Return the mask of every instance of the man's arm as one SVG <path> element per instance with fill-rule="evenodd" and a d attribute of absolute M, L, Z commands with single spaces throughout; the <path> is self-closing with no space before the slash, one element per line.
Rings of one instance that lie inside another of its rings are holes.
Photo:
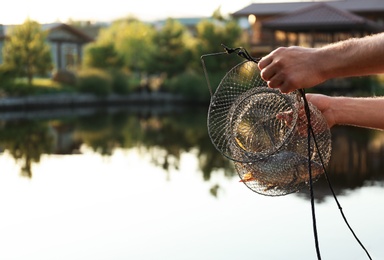
<path fill-rule="evenodd" d="M 374 35 L 361 38 L 355 38 L 329 45 L 319 49 L 319 55 L 323 60 L 323 64 L 322 73 L 324 73 L 323 77 L 327 79 L 341 77 L 360 76 L 378 74 L 384 72 L 384 33 Z"/>
<path fill-rule="evenodd" d="M 262 78 L 267 81 L 270 88 L 278 88 L 285 93 L 301 88 L 307 88 L 312 87 L 332 78 L 369 75 L 376 74 L 384 72 L 384 33 L 374 35 L 361 38 L 351 39 L 344 41 L 331 44 L 321 48 L 285 47 L 279 48 L 263 58 L 259 63 Z"/>
<path fill-rule="evenodd" d="M 333 97 L 317 94 L 306 94 L 307 100 L 317 107 L 321 111 L 330 127 L 337 125 L 349 125 L 367 128 L 378 129 L 384 130 L 384 97 L 365 98 L 343 97 Z"/>

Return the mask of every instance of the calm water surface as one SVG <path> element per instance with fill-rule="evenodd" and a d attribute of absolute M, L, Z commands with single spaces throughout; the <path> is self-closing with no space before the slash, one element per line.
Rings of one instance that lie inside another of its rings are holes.
<path fill-rule="evenodd" d="M 1 115 L 0 136 L 0 259 L 136 259 L 140 260 L 165 259 L 216 259 L 220 260 L 233 259 L 316 259 L 309 196 L 307 191 L 280 197 L 268 197 L 256 194 L 241 183 L 232 166 L 212 146 L 206 133 L 206 120 L 205 109 L 171 109 L 163 108 L 112 110 L 51 111 L 37 114 L 24 112 Z M 374 259 L 384 259 L 384 162 L 384 136 L 383 132 L 349 128 L 334 128 L 333 133 L 333 152 L 329 169 L 331 179 L 348 220 Z M 316 198 L 316 211 L 320 248 L 323 259 L 368 259 L 345 225 L 325 182 L 322 178 L 314 185 Z"/>

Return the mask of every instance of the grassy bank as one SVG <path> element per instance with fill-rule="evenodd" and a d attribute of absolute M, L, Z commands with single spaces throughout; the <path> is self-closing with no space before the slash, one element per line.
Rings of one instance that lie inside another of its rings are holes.
<path fill-rule="evenodd" d="M 138 76 L 127 75 L 123 73 L 98 70 L 87 70 L 77 74 L 76 79 L 72 84 L 56 81 L 50 78 L 34 78 L 31 86 L 28 82 L 26 78 L 18 78 L 0 82 L 0 98 L 15 98 L 53 95 L 57 94 L 74 95 L 94 95 L 98 98 L 106 98 L 110 96 L 123 96 L 134 95 L 145 92 L 154 94 L 151 96 L 156 96 L 156 93 L 164 93 L 176 96 L 192 102 L 209 102 L 210 98 L 210 94 L 205 77 L 201 74 L 193 72 L 185 72 L 181 74 L 157 83 L 156 87 L 151 86 L 150 80 L 144 81 Z M 323 84 L 312 89 L 308 89 L 308 92 L 321 93 L 331 95 L 366 96 L 384 96 L 384 75 L 369 77 L 359 77 L 347 79 L 337 79 L 328 81 Z M 219 84 L 223 75 L 216 75 L 212 74 L 210 77 L 210 83 L 214 91 Z"/>

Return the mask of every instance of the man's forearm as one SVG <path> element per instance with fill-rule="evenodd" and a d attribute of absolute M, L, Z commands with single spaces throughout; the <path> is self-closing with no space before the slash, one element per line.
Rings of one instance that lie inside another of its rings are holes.
<path fill-rule="evenodd" d="M 368 128 L 380 129 L 384 129 L 384 97 L 376 98 L 362 98 L 340 97 L 334 97 L 332 103 L 331 108 L 333 111 L 336 124 L 343 125 L 350 125 Z"/>
<path fill-rule="evenodd" d="M 332 78 L 356 76 L 368 75 L 384 73 L 384 33 L 376 35 L 353 39 L 328 45 L 322 48 L 318 49 L 319 68 L 324 78 L 328 79 Z"/>

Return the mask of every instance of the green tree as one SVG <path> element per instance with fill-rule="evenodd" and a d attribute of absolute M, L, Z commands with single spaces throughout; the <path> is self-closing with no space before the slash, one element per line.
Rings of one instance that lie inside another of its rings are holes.
<path fill-rule="evenodd" d="M 241 39 L 242 31 L 241 29 L 235 20 L 222 20 L 212 19 L 210 20 L 202 20 L 197 26 L 197 32 L 196 43 L 194 49 L 194 62 L 192 66 L 195 71 L 201 75 L 203 75 L 202 65 L 200 59 L 201 55 L 221 52 L 225 52 L 221 44 L 224 44 L 229 47 L 238 47 L 243 46 Z M 234 66 L 244 60 L 236 55 L 218 55 L 216 56 L 211 56 L 204 59 L 206 70 L 208 74 L 208 79 L 213 92 L 214 92 L 224 75 Z M 198 86 L 201 88 L 207 88 L 206 84 Z M 204 93 L 202 89 L 199 93 Z M 218 16 L 217 12 L 215 15 Z"/>
<path fill-rule="evenodd" d="M 201 66 L 200 60 L 197 58 L 204 54 L 215 53 L 224 51 L 221 44 L 231 47 L 238 47 L 242 45 L 241 41 L 241 37 L 242 31 L 238 24 L 233 20 L 226 21 L 210 20 L 204 20 L 197 25 L 197 43 L 195 49 L 196 60 L 198 60 L 198 67 L 202 67 Z M 208 72 L 225 72 L 233 66 L 233 59 L 229 58 L 230 57 L 223 55 L 225 56 L 220 56 L 214 57 L 207 59 L 206 65 Z"/>
<path fill-rule="evenodd" d="M 225 19 L 223 15 L 222 16 L 221 7 L 220 5 L 217 9 L 215 9 L 212 15 L 212 18 L 217 20 L 220 21 L 225 21 Z"/>
<path fill-rule="evenodd" d="M 117 53 L 113 44 L 112 43 L 102 44 L 94 43 L 88 45 L 85 49 L 84 54 L 83 63 L 85 67 L 90 67 L 103 69 L 104 68 L 120 68 L 124 66 L 123 58 Z"/>
<path fill-rule="evenodd" d="M 43 32 L 41 27 L 37 22 L 27 19 L 23 24 L 13 28 L 10 35 L 9 39 L 5 44 L 3 49 L 4 63 L 14 68 L 20 76 L 26 76 L 28 79 L 28 84 L 32 85 L 33 76 L 37 74 L 45 74 L 52 69 L 52 61 L 49 47 L 46 42 L 46 32 Z"/>
<path fill-rule="evenodd" d="M 186 28 L 182 24 L 176 20 L 169 18 L 161 29 L 154 34 L 153 41 L 155 47 L 151 56 L 148 62 L 148 68 L 150 73 L 166 73 L 169 78 L 184 71 L 188 66 L 191 60 L 191 51 L 187 47 L 187 42 L 191 40 L 191 36 L 187 32 Z"/>
<path fill-rule="evenodd" d="M 152 50 L 153 44 L 151 40 L 155 31 L 153 27 L 149 25 L 132 18 L 131 18 L 114 21 L 111 26 L 101 30 L 98 39 L 98 44 L 105 45 L 112 44 L 117 54 L 123 58 L 124 64 L 129 70 L 137 72 L 146 70 L 145 66 Z"/>

